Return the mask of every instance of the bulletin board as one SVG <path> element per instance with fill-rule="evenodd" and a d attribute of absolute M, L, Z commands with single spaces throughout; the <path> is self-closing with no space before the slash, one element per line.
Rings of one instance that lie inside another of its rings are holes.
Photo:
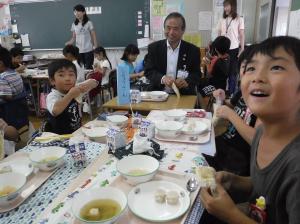
<path fill-rule="evenodd" d="M 208 44 L 211 39 L 212 19 L 212 1 L 200 0 L 187 0 L 189 1 L 181 0 L 151 0 L 150 20 L 151 26 L 151 37 L 154 41 L 166 38 L 164 37 L 163 23 L 166 16 L 170 13 L 175 11 L 181 13 L 185 17 L 186 23 L 186 30 L 183 39 L 194 44 L 199 47 L 204 47 Z M 206 19 L 204 25 L 203 20 L 198 21 L 205 15 L 209 15 Z"/>

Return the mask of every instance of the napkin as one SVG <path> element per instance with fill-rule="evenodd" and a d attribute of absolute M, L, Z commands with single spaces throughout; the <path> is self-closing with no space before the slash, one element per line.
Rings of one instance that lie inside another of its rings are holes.
<path fill-rule="evenodd" d="M 69 139 L 71 137 L 66 135 L 66 139 L 64 136 L 60 138 L 56 138 L 54 136 L 56 136 L 58 135 L 53 133 L 47 132 L 40 132 L 36 134 L 28 141 L 27 145 L 31 146 L 46 147 L 52 146 L 67 147 L 69 146 Z M 47 135 L 49 138 L 46 142 L 46 140 L 42 141 L 40 139 L 41 139 L 45 139 Z M 52 136 L 55 138 L 52 138 L 49 136 Z M 39 140 L 39 136 L 40 138 Z"/>
<path fill-rule="evenodd" d="M 173 81 L 172 88 L 175 93 L 178 99 L 179 97 L 180 99 L 180 94 L 179 90 L 175 84 Z"/>
<path fill-rule="evenodd" d="M 148 139 L 147 137 L 143 137 L 139 135 L 135 135 L 133 141 L 133 147 L 132 152 L 133 150 L 133 154 L 137 154 L 145 152 L 149 150 L 153 150 L 152 146 L 151 146 L 152 144 Z"/>
<path fill-rule="evenodd" d="M 161 160 L 164 156 L 164 150 L 160 150 L 160 145 L 156 142 L 152 140 L 148 140 L 150 144 L 151 148 L 147 149 L 149 150 L 138 154 L 142 154 L 151 156 L 157 159 L 157 160 Z M 133 151 L 133 142 L 132 140 L 127 146 L 116 149 L 114 152 L 111 150 L 109 150 L 109 153 L 114 155 L 116 158 L 121 159 L 126 156 L 129 156 L 134 154 Z"/>

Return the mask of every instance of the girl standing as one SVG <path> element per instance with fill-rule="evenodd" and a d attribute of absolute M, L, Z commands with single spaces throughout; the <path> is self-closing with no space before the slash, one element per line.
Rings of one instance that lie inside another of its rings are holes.
<path fill-rule="evenodd" d="M 237 75 L 238 74 L 237 67 L 237 62 L 239 54 L 244 50 L 245 39 L 244 34 L 244 19 L 238 15 L 236 11 L 237 7 L 236 0 L 224 0 L 223 4 L 224 8 L 223 17 L 219 22 L 218 27 L 218 36 L 225 36 L 230 39 L 231 43 L 229 53 L 230 58 L 229 75 L 228 83 L 229 91 L 230 96 L 235 92 Z M 239 48 L 240 45 L 240 50 Z"/>
<path fill-rule="evenodd" d="M 76 40 L 76 45 L 79 49 L 80 56 L 80 60 L 84 65 L 86 69 L 92 69 L 93 62 L 94 58 L 93 49 L 97 48 L 97 44 L 96 33 L 94 29 L 93 23 L 91 22 L 86 14 L 85 8 L 84 6 L 79 4 L 74 7 L 74 14 L 76 18 L 73 24 L 72 25 L 71 30 L 73 34 L 71 40 L 66 43 L 66 45 L 72 45 Z"/>

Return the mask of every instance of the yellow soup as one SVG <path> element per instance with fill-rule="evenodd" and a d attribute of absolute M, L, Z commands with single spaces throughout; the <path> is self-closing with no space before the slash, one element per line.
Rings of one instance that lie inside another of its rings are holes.
<path fill-rule="evenodd" d="M 109 199 L 97 199 L 99 200 L 94 200 L 88 203 L 81 208 L 80 213 L 80 217 L 85 220 L 88 221 L 100 221 L 110 219 L 120 213 L 121 209 L 121 206 L 116 201 Z"/>
<path fill-rule="evenodd" d="M 45 163 L 57 160 L 59 158 L 56 156 L 50 156 L 48 157 L 43 158 L 45 159 L 40 160 L 41 163 Z"/>
<path fill-rule="evenodd" d="M 6 186 L 5 186 L 1 189 L 0 190 L 0 195 L 1 197 L 4 196 L 8 195 L 16 191 L 17 189 L 15 187 L 8 185 Z"/>
<path fill-rule="evenodd" d="M 128 174 L 128 175 L 137 176 L 141 176 L 149 173 L 150 172 L 144 169 L 133 169 L 129 171 Z"/>

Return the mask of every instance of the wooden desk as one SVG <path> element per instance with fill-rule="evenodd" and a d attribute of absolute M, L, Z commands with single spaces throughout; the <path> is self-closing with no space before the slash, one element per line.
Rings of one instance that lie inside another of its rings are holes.
<path fill-rule="evenodd" d="M 194 109 L 194 107 L 196 103 L 197 96 L 193 95 L 184 95 L 179 98 L 179 99 L 174 95 L 170 95 L 167 100 L 168 101 L 160 102 L 143 102 L 136 104 L 132 104 L 132 109 L 136 111 L 144 111 L 149 112 L 152 110 L 166 110 L 179 108 L 184 109 Z M 115 110 L 130 110 L 130 106 L 129 104 L 123 105 L 118 105 L 117 101 L 117 97 L 114 98 L 103 105 L 103 108 Z"/>

